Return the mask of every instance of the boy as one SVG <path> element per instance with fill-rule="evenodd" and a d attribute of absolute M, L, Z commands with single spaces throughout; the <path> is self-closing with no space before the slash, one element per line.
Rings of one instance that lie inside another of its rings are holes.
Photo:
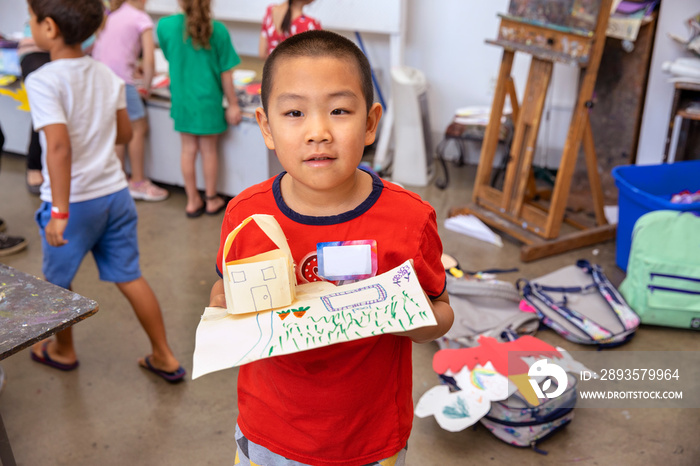
<path fill-rule="evenodd" d="M 31 32 L 37 46 L 50 52 L 51 62 L 29 75 L 26 84 L 34 127 L 41 132 L 44 178 L 40 195 L 43 202 L 36 214 L 43 245 L 43 272 L 48 282 L 69 288 L 84 256 L 92 250 L 102 280 L 114 282 L 131 304 L 152 345 L 152 354 L 140 360 L 140 365 L 170 382 L 181 381 L 185 374 L 168 345 L 162 316 L 157 299 L 140 271 L 136 224 L 138 216 L 113 145 L 127 143 L 132 135 L 126 108 L 124 82 L 102 64 L 83 54 L 81 45 L 101 24 L 103 17 L 102 0 L 28 0 Z M 34 361 L 65 371 L 76 369 L 78 362 L 72 339 L 72 332 L 69 328 L 58 333 L 55 340 L 45 340 L 32 347 L 31 356 Z"/>
<path fill-rule="evenodd" d="M 365 145 L 373 143 L 382 109 L 374 100 L 369 61 L 351 41 L 328 31 L 310 31 L 288 38 L 274 50 L 265 63 L 261 93 L 263 108 L 256 109 L 256 117 L 268 149 L 275 150 L 285 172 L 276 177 L 244 191 L 229 204 L 223 223 L 217 267 L 222 263 L 223 242 L 230 231 L 251 214 L 274 214 L 286 236 L 295 261 L 298 284 L 319 280 L 315 266 L 317 242 L 376 239 L 378 275 L 412 258 L 419 281 L 429 297 L 438 325 L 399 334 L 389 334 L 257 361 L 240 367 L 238 377 L 237 464 L 296 464 L 330 465 L 403 464 L 413 418 L 411 342 L 427 342 L 442 336 L 450 327 L 454 317 L 445 290 L 445 272 L 440 260 L 442 248 L 437 231 L 435 210 L 417 196 L 358 167 Z M 246 257 L 276 248 L 256 226 L 247 226 L 234 242 L 227 260 Z M 210 306 L 226 307 L 222 279 L 212 287 Z"/>

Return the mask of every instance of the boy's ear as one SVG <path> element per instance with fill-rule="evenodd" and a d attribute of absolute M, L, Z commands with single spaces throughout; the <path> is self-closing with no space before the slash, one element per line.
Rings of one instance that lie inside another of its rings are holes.
<path fill-rule="evenodd" d="M 275 149 L 268 118 L 263 108 L 258 106 L 255 111 L 255 116 L 263 137 L 266 145 L 268 149 L 273 150 Z"/>
<path fill-rule="evenodd" d="M 47 38 L 52 40 L 60 35 L 60 30 L 54 20 L 50 17 L 46 17 L 41 23 L 40 25 L 43 29 L 45 33 Z"/>
<path fill-rule="evenodd" d="M 381 118 L 383 112 L 382 107 L 380 103 L 375 102 L 370 108 L 367 119 L 366 126 L 365 141 L 365 145 L 371 145 L 375 140 L 376 134 L 379 122 Z"/>

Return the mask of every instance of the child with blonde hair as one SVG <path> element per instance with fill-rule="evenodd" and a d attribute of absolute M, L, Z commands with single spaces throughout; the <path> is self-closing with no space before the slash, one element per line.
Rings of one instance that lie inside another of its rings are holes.
<path fill-rule="evenodd" d="M 106 66 L 83 54 L 80 44 L 102 24 L 104 8 L 101 0 L 28 0 L 31 31 L 37 45 L 50 53 L 51 61 L 29 75 L 26 84 L 34 127 L 41 132 L 44 174 L 40 197 L 43 202 L 35 216 L 42 239 L 43 259 L 42 270 L 48 282 L 69 289 L 84 257 L 91 251 L 102 280 L 114 282 L 128 300 L 151 343 L 152 353 L 138 361 L 141 366 L 172 383 L 183 380 L 185 373 L 168 345 L 162 313 L 156 297 L 140 270 L 137 231 L 137 211 L 128 190 L 128 184 L 114 147 L 129 141 L 131 134 L 123 81 Z M 79 367 L 70 327 L 57 333 L 56 338 L 38 343 L 30 350 L 33 361 L 67 372 Z"/>
<path fill-rule="evenodd" d="M 106 18 L 105 23 L 94 44 L 92 54 L 95 59 L 104 63 L 126 82 L 127 111 L 132 125 L 133 137 L 127 145 L 118 145 L 116 151 L 123 165 L 125 158 L 125 153 L 127 148 L 131 169 L 131 177 L 129 181 L 129 192 L 134 199 L 149 201 L 160 201 L 168 198 L 168 191 L 153 184 L 144 174 L 144 148 L 148 126 L 145 107 L 140 95 L 149 96 L 155 69 L 153 26 L 153 21 L 145 11 L 146 0 L 117 0 L 112 2 L 112 11 Z M 137 90 L 134 74 L 141 54 L 143 72 L 141 89 Z"/>
<path fill-rule="evenodd" d="M 305 6 L 313 2 L 313 0 L 289 0 L 279 4 L 275 4 L 268 6 L 262 23 L 262 27 L 259 45 L 259 54 L 261 58 L 266 58 L 280 42 L 293 35 L 310 30 L 317 30 L 321 29 L 321 25 L 319 21 L 304 14 L 303 9 Z"/>
<path fill-rule="evenodd" d="M 241 61 L 233 47 L 228 30 L 221 22 L 211 20 L 211 0 L 179 0 L 183 13 L 162 18 L 157 25 L 157 34 L 160 45 L 169 64 L 172 100 L 171 113 L 175 129 L 181 135 L 181 165 L 187 198 L 186 215 L 191 218 L 198 217 L 203 214 L 216 215 L 224 209 L 226 204 L 223 198 L 217 194 L 218 158 L 217 144 L 219 135 L 227 130 L 228 124 L 237 125 L 242 119 L 233 83 L 232 69 Z M 201 152 L 205 187 L 205 198 L 203 201 L 196 186 L 195 160 L 198 152 Z M 222 103 L 224 94 L 229 106 L 224 110 Z"/>

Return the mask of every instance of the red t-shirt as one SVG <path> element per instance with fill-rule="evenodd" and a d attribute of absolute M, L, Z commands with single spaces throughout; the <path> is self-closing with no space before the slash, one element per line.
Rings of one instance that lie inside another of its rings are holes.
<path fill-rule="evenodd" d="M 249 440 L 291 460 L 317 465 L 362 465 L 392 456 L 405 446 L 411 431 L 413 415 L 412 384 L 412 341 L 408 338 L 388 334 L 251 362 L 239 368 L 238 383 L 239 427 Z M 445 274 L 441 261 L 442 247 L 437 230 L 435 210 L 416 195 L 373 175 L 373 192 L 363 203 L 351 212 L 329 217 L 309 217 L 294 212 L 282 200 L 279 184 L 283 174 L 243 191 L 229 204 L 223 222 L 217 269 L 221 267 L 224 242 L 229 232 L 252 214 L 270 214 L 276 218 L 287 238 L 296 266 L 298 284 L 318 279 L 315 273 L 316 244 L 320 242 L 376 239 L 378 273 L 384 273 L 411 258 L 422 288 L 433 299 L 444 292 Z M 226 261 L 247 257 L 277 248 L 252 221 L 237 235 Z"/>

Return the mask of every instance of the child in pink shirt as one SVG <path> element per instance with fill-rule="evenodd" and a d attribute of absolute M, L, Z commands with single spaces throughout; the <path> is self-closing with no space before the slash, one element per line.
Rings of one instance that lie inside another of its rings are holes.
<path fill-rule="evenodd" d="M 131 164 L 131 178 L 129 184 L 130 195 L 135 199 L 150 201 L 159 201 L 168 198 L 168 191 L 153 184 L 144 174 L 144 147 L 148 124 L 146 118 L 145 107 L 137 90 L 134 77 L 139 55 L 143 55 L 142 63 L 143 71 L 141 94 L 147 97 L 150 95 L 151 81 L 155 72 L 154 53 L 153 21 L 145 11 L 146 0 L 113 1 L 113 11 L 108 15 L 103 29 L 96 40 L 92 54 L 94 58 L 110 67 L 126 84 L 127 109 L 133 130 L 133 137 L 127 146 Z M 125 145 L 118 145 L 117 153 L 123 164 L 125 155 Z"/>

